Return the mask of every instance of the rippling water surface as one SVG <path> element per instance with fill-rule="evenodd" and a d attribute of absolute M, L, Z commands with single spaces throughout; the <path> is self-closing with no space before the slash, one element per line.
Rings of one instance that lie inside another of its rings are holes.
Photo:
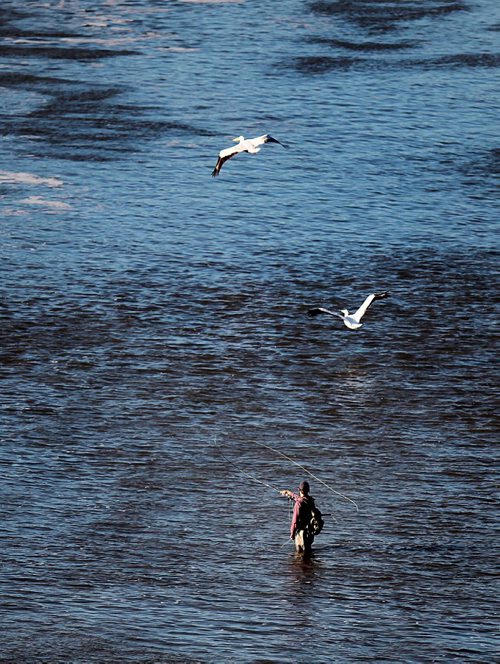
<path fill-rule="evenodd" d="M 495 337 L 499 148 L 498 141 L 499 6 L 492 0 L 349 1 L 173 0 L 6 2 L 0 8 L 0 132 L 2 441 L 0 451 L 2 627 L 0 661 L 12 663 L 181 662 L 493 662 L 498 654 L 496 562 Z M 288 539 L 289 508 L 271 487 L 296 488 L 305 473 L 278 453 L 288 455 L 360 509 L 311 477 L 312 493 L 328 517 L 311 561 L 298 560 Z M 351 332 L 336 319 L 306 317 L 309 306 L 355 309 L 369 292 L 389 289 L 391 297 L 372 306 L 360 331 Z M 266 145 L 258 156 L 243 155 L 225 164 L 218 179 L 210 177 L 218 153 L 237 134 L 253 136 L 268 132 L 290 146 Z"/>

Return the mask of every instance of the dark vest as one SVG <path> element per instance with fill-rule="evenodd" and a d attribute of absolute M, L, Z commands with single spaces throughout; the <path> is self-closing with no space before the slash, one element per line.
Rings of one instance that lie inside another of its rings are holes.
<path fill-rule="evenodd" d="M 307 527 L 311 520 L 312 511 L 315 506 L 315 502 L 312 496 L 304 496 L 300 502 L 298 513 L 297 523 L 296 530 L 301 530 Z"/>

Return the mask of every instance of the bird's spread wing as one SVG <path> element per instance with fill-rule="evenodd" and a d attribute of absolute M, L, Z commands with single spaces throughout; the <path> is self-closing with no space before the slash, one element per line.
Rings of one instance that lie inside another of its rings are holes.
<path fill-rule="evenodd" d="M 374 300 L 382 299 L 388 296 L 389 292 L 383 292 L 381 293 L 374 293 L 369 295 L 365 300 L 359 309 L 353 314 L 352 313 L 352 318 L 359 322 L 366 312 L 368 308 Z"/>
<path fill-rule="evenodd" d="M 219 157 L 224 158 L 226 157 L 229 158 L 245 150 L 242 144 L 243 143 L 238 143 L 238 144 L 222 150 L 219 153 Z"/>
<path fill-rule="evenodd" d="M 247 139 L 247 142 L 251 143 L 253 147 L 257 147 L 262 145 L 266 143 L 268 140 L 268 134 L 250 139 Z"/>
<path fill-rule="evenodd" d="M 276 139 L 268 134 L 264 135 L 251 139 L 247 139 L 247 142 L 251 143 L 255 147 L 260 146 L 268 142 L 279 143 L 282 147 L 287 148 L 286 146 Z"/>
<path fill-rule="evenodd" d="M 366 312 L 366 311 L 374 299 L 376 294 L 370 294 L 364 301 L 362 305 L 360 306 L 356 312 L 351 315 L 352 318 L 359 322 Z"/>
<path fill-rule="evenodd" d="M 229 148 L 221 151 L 214 169 L 212 172 L 212 177 L 218 176 L 221 169 L 224 163 L 239 153 L 239 151 L 233 148 Z"/>
<path fill-rule="evenodd" d="M 286 149 L 288 149 L 286 145 L 285 145 L 276 139 L 271 136 L 267 134 L 267 135 L 259 138 L 263 138 L 265 140 L 262 142 L 272 142 L 280 144 L 280 145 Z"/>
<path fill-rule="evenodd" d="M 339 313 L 331 311 L 325 308 L 319 307 L 315 308 L 312 308 L 307 311 L 307 315 L 311 317 L 317 316 L 318 315 L 322 313 L 334 316 L 336 316 L 343 319 L 343 316 Z"/>

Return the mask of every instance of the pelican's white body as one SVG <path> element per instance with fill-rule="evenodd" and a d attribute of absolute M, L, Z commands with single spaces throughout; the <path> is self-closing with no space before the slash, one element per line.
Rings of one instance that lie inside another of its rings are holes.
<path fill-rule="evenodd" d="M 344 314 L 343 319 L 343 321 L 346 326 L 350 329 L 354 330 L 358 329 L 363 325 L 356 318 L 355 314 L 351 315 L 349 315 L 346 310 L 345 316 Z"/>
<path fill-rule="evenodd" d="M 343 321 L 346 326 L 350 329 L 354 330 L 358 329 L 362 326 L 361 319 L 372 302 L 376 298 L 376 294 L 370 294 L 365 300 L 355 313 L 349 314 L 348 310 L 346 309 L 341 310 L 341 314 L 343 315 Z"/>
<path fill-rule="evenodd" d="M 261 148 L 260 146 L 266 142 L 267 134 L 253 139 L 245 139 L 242 135 L 233 140 L 238 141 L 237 146 L 232 146 L 219 152 L 219 157 L 223 158 L 236 153 L 247 152 L 254 154 L 259 152 Z"/>

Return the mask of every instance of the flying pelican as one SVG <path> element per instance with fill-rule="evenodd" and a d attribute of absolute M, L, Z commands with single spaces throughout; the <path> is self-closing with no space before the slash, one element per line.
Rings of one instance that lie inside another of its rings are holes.
<path fill-rule="evenodd" d="M 340 314 L 321 307 L 309 309 L 307 313 L 310 317 L 323 313 L 342 318 L 345 325 L 350 329 L 354 330 L 358 329 L 362 326 L 361 319 L 373 301 L 386 298 L 389 294 L 388 292 L 383 292 L 377 293 L 370 294 L 356 312 L 350 315 L 347 309 L 342 309 Z"/>
<path fill-rule="evenodd" d="M 277 143 L 281 145 L 285 148 L 287 147 L 271 136 L 267 134 L 251 139 L 246 139 L 242 136 L 238 136 L 232 140 L 238 143 L 237 145 L 220 151 L 216 165 L 212 173 L 213 177 L 218 176 L 223 164 L 228 160 L 240 153 L 243 152 L 254 154 L 260 151 L 260 146 L 268 142 Z"/>

